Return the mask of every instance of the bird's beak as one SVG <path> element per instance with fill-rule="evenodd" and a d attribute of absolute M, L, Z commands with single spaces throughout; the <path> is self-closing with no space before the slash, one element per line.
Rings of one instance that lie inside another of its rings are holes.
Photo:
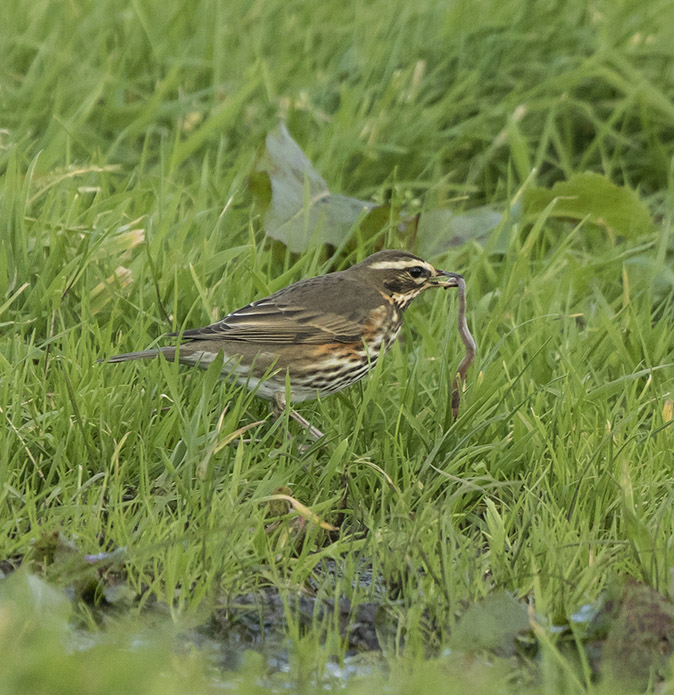
<path fill-rule="evenodd" d="M 429 282 L 433 285 L 447 289 L 451 287 L 458 287 L 458 281 L 464 277 L 459 274 L 442 270 L 436 270 L 436 275 L 429 279 Z"/>

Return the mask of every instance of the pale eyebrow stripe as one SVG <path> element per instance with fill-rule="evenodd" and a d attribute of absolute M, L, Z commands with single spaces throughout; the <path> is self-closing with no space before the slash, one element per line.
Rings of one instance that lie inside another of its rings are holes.
<path fill-rule="evenodd" d="M 422 261 L 417 261 L 413 259 L 408 260 L 390 261 L 380 261 L 369 266 L 371 269 L 378 270 L 385 270 L 390 269 L 403 270 L 417 266 L 425 268 L 428 272 L 432 272 L 432 268 Z"/>

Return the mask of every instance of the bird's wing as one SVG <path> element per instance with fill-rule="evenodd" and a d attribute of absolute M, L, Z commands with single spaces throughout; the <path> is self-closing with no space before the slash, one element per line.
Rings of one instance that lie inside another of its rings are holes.
<path fill-rule="evenodd" d="M 335 298 L 333 310 L 325 310 L 326 299 L 332 292 L 343 288 L 324 282 L 317 289 L 310 280 L 284 289 L 271 296 L 252 303 L 231 313 L 218 322 L 202 328 L 184 331 L 180 336 L 186 340 L 230 340 L 260 343 L 287 343 L 322 344 L 332 342 L 358 342 L 362 340 L 363 326 L 368 316 L 353 306 L 345 307 L 338 294 Z"/>

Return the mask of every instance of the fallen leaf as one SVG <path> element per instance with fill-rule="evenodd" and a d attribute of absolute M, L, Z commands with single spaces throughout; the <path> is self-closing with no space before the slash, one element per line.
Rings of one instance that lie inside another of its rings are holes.
<path fill-rule="evenodd" d="M 114 273 L 94 287 L 90 292 L 91 313 L 95 315 L 99 312 L 106 306 L 113 296 L 110 290 L 116 287 L 123 289 L 129 286 L 133 281 L 133 276 L 131 270 L 122 266 L 118 266 L 115 270 Z"/>
<path fill-rule="evenodd" d="M 552 188 L 530 187 L 523 193 L 523 202 L 527 216 L 536 216 L 543 212 L 552 201 L 557 201 L 548 216 L 578 220 L 588 219 L 595 224 L 626 237 L 634 237 L 648 231 L 653 225 L 648 208 L 632 189 L 617 185 L 603 175 L 592 172 L 584 172 L 572 176 L 569 180 L 556 183 Z"/>
<path fill-rule="evenodd" d="M 337 531 L 338 528 L 322 520 L 313 512 L 307 507 L 292 496 L 285 494 L 272 494 L 259 499 L 260 502 L 270 502 L 278 500 L 282 500 L 288 502 L 299 515 L 305 519 L 319 526 L 320 528 L 331 531 Z"/>
<path fill-rule="evenodd" d="M 531 628 L 526 605 L 517 601 L 507 593 L 501 592 L 489 596 L 470 606 L 457 623 L 453 630 L 450 643 L 452 648 L 461 651 L 500 650 L 509 653 L 514 649 L 514 641 L 518 634 Z"/>
<path fill-rule="evenodd" d="M 331 193 L 326 182 L 316 170 L 282 124 L 266 136 L 266 149 L 257 162 L 249 181 L 249 186 L 261 206 L 266 209 L 263 220 L 266 235 L 285 244 L 293 252 L 301 252 L 314 245 L 326 243 L 334 245 L 340 245 L 360 221 L 364 222 L 370 212 L 387 207 L 350 197 Z"/>

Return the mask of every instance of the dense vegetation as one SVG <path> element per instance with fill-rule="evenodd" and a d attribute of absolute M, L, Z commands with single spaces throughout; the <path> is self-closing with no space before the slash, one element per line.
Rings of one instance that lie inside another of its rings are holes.
<path fill-rule="evenodd" d="M 8 666 L 5 692 L 175 692 L 268 690 L 423 693 L 458 692 L 613 692 L 612 678 L 638 690 L 666 681 L 674 635 L 672 603 L 673 472 L 672 207 L 674 199 L 674 9 L 669 1 L 530 2 L 395 0 L 355 3 L 117 0 L 4 0 L 0 20 L 0 538 L 0 639 Z M 270 419 L 266 405 L 244 389 L 217 380 L 217 370 L 189 370 L 167 362 L 99 365 L 96 359 L 149 346 L 165 332 L 201 325 L 300 278 L 350 265 L 380 247 L 407 247 L 468 279 L 469 322 L 479 346 L 457 422 L 452 422 L 448 388 L 463 350 L 456 333 L 456 299 L 449 293 L 427 293 L 407 313 L 403 337 L 367 381 L 339 395 L 300 407 L 327 435 L 327 442 L 310 443 L 293 421 Z M 269 239 L 272 186 L 260 184 L 265 138 L 281 121 L 332 190 L 378 205 L 330 247 L 312 233 L 299 254 Z"/>

